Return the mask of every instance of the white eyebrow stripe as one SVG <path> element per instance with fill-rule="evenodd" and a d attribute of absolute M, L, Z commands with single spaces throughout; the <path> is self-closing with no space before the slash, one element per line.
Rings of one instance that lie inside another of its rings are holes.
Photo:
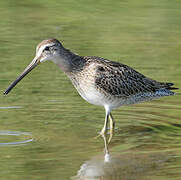
<path fill-rule="evenodd" d="M 55 44 L 50 45 L 52 44 L 44 44 L 39 47 L 37 47 L 36 57 L 37 55 L 39 57 L 42 53 L 46 46 L 47 47 L 53 47 L 54 45 Z"/>
<path fill-rule="evenodd" d="M 47 44 L 40 46 L 38 50 L 37 48 L 36 56 L 40 57 L 40 56 L 42 53 L 44 49 L 47 45 Z"/>

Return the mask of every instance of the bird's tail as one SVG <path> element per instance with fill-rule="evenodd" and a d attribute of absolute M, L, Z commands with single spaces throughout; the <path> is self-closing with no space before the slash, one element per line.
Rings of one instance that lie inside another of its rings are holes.
<path fill-rule="evenodd" d="M 172 87 L 174 84 L 175 83 L 164 83 L 164 87 L 163 88 L 170 90 L 176 90 L 180 88 Z"/>

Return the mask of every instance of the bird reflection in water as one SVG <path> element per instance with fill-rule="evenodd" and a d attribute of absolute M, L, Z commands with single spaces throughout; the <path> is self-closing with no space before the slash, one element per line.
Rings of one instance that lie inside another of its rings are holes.
<path fill-rule="evenodd" d="M 169 154 L 161 153 L 137 153 L 133 152 L 116 154 L 115 153 L 111 155 L 108 148 L 107 137 L 103 135 L 104 144 L 105 146 L 104 155 L 99 155 L 92 158 L 81 165 L 80 170 L 78 170 L 77 175 L 73 177 L 70 178 L 73 180 L 141 180 L 147 180 L 153 177 L 153 180 L 158 172 L 159 175 L 159 171 L 169 159 Z"/>

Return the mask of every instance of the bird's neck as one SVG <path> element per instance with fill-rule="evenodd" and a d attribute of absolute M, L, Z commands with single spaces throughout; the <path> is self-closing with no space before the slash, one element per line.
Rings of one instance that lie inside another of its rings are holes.
<path fill-rule="evenodd" d="M 78 55 L 74 54 L 74 53 L 67 49 L 63 48 L 60 52 L 58 56 L 52 61 L 59 66 L 62 71 L 68 74 L 75 71 L 79 71 L 82 68 L 85 63 L 82 57 Z"/>

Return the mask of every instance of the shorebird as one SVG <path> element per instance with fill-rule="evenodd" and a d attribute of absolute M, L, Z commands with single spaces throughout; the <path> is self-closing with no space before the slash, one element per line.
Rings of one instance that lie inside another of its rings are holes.
<path fill-rule="evenodd" d="M 171 96 L 175 94 L 172 90 L 179 89 L 171 86 L 175 85 L 172 83 L 159 82 L 151 79 L 138 72 L 132 68 L 126 65 L 99 57 L 93 56 L 80 56 L 63 47 L 63 46 L 58 40 L 54 39 L 47 39 L 49 40 L 44 40 L 39 44 L 37 45 L 35 58 L 32 61 L 17 79 L 14 82 L 13 81 L 3 94 L 8 94 L 15 85 L 23 78 L 33 69 L 39 64 L 48 60 L 52 61 L 59 66 L 62 71 L 68 76 L 74 86 L 77 90 L 81 97 L 91 104 L 97 105 L 104 106 L 105 110 L 105 118 L 104 125 L 100 133 L 101 136 L 107 134 L 108 120 L 110 120 L 110 135 L 112 139 L 113 129 L 114 131 L 115 122 L 111 114 L 111 110 L 119 107 L 125 105 L 133 104 L 157 98 L 164 96 Z"/>

